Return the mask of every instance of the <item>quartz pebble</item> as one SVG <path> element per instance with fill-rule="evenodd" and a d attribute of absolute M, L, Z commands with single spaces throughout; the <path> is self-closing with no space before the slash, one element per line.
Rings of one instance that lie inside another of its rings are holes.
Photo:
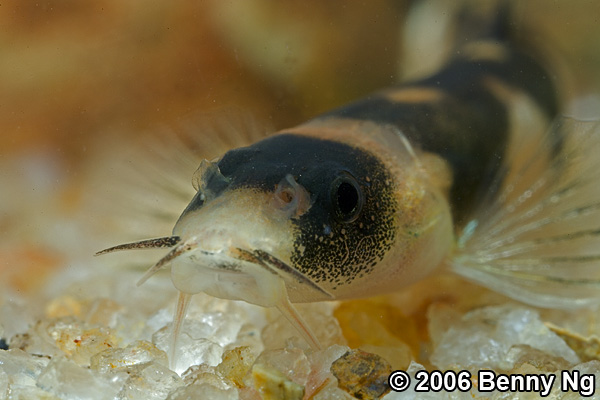
<path fill-rule="evenodd" d="M 316 400 L 355 400 L 356 398 L 345 391 L 341 389 L 335 384 L 329 384 L 323 388 L 318 391 L 311 399 Z"/>
<path fill-rule="evenodd" d="M 308 359 L 303 350 L 296 348 L 285 348 L 281 349 L 264 351 L 256 360 L 255 365 L 259 365 L 263 366 L 262 370 L 267 370 L 267 368 L 281 372 L 290 380 L 301 386 L 305 385 L 311 370 L 310 364 Z"/>
<path fill-rule="evenodd" d="M 167 398 L 167 400 L 182 400 L 199 399 L 222 400 L 238 400 L 239 396 L 238 391 L 234 388 L 223 389 L 206 383 L 195 383 L 188 386 L 180 388 L 171 393 Z"/>
<path fill-rule="evenodd" d="M 181 332 L 178 340 L 173 369 L 180 374 L 193 365 L 206 364 L 214 367 L 221 362 L 221 358 L 226 347 L 236 347 L 239 343 L 237 339 L 240 333 L 257 332 L 250 323 L 249 316 L 242 313 L 244 307 L 235 302 L 213 299 L 207 296 L 198 296 L 198 302 L 192 301 L 189 312 L 181 328 Z M 167 325 L 163 326 L 152 335 L 152 341 L 156 346 L 169 354 L 172 345 L 171 322 Z M 166 313 L 161 311 L 151 319 L 151 323 L 156 326 L 167 317 Z M 245 336 L 248 342 L 256 344 L 256 339 Z"/>
<path fill-rule="evenodd" d="M 119 391 L 122 380 L 114 379 L 103 376 L 80 366 L 73 362 L 64 358 L 57 358 L 50 361 L 46 367 L 41 373 L 37 380 L 37 385 L 41 388 L 61 398 L 66 399 L 81 400 L 85 399 L 96 400 L 110 400 L 114 399 Z"/>
<path fill-rule="evenodd" d="M 10 388 L 10 394 L 4 398 L 11 400 L 63 400 L 67 398 L 56 396 L 40 388 L 36 387 L 29 386 L 23 387 L 12 385 Z"/>
<path fill-rule="evenodd" d="M 9 379 L 8 375 L 5 371 L 1 370 L 0 371 L 0 400 L 3 400 L 7 398 L 7 395 L 9 387 Z"/>
<path fill-rule="evenodd" d="M 393 369 L 408 369 L 412 377 L 422 366 L 410 361 L 419 356 L 430 367 L 477 370 L 484 365 L 506 373 L 555 373 L 561 369 L 586 371 L 598 375 L 596 361 L 578 365 L 579 360 L 595 359 L 597 352 L 590 348 L 597 342 L 557 328 L 549 329 L 535 310 L 513 305 L 479 308 L 465 314 L 464 310 L 442 302 L 423 307 L 414 316 L 403 313 L 402 305 L 379 299 L 352 302 L 300 305 L 300 309 L 326 347 L 319 351 L 311 351 L 285 319 L 275 311 L 237 302 L 214 299 L 204 295 L 194 296 L 177 348 L 177 363 L 171 371 L 167 358 L 171 344 L 171 327 L 175 296 L 171 286 L 158 282 L 152 287 L 157 297 L 150 301 L 151 294 L 144 289 L 125 303 L 124 284 L 119 283 L 116 296 L 107 298 L 108 280 L 98 288 L 76 295 L 72 292 L 60 296 L 45 309 L 46 315 L 9 339 L 10 351 L 0 351 L 0 400 L 10 392 L 12 399 L 170 399 L 174 400 L 194 398 L 258 400 L 277 397 L 346 400 L 356 398 L 338 385 L 340 374 L 332 364 L 350 350 L 345 344 L 349 343 L 390 363 Z M 505 393 L 479 393 L 476 388 L 468 392 L 420 393 L 412 387 L 401 393 L 387 392 L 385 399 L 422 399 L 513 398 Z M 578 393 L 562 393 L 555 387 L 550 398 L 577 398 Z M 360 385 L 346 385 L 353 379 L 346 379 L 345 389 L 364 398 Z M 389 371 L 380 374 L 380 384 Z M 362 373 L 354 373 L 357 382 Z"/>
<path fill-rule="evenodd" d="M 91 358 L 91 368 L 99 372 L 104 373 L 123 370 L 127 371 L 131 371 L 140 366 L 152 362 L 164 365 L 168 365 L 167 356 L 165 352 L 159 349 L 150 342 L 142 341 L 137 341 L 124 348 L 111 348 L 98 353 Z"/>
<path fill-rule="evenodd" d="M 337 319 L 334 315 L 335 303 L 318 303 L 316 304 L 300 304 L 296 305 L 297 309 L 303 316 L 310 327 L 319 327 L 315 334 L 323 346 L 327 347 L 333 344 L 345 344 L 345 339 Z M 307 350 L 309 349 L 308 343 L 298 337 L 298 333 L 289 322 L 279 312 L 271 313 L 273 317 L 262 331 L 262 337 L 264 345 L 268 349 L 276 349 L 288 346 L 298 347 Z"/>
<path fill-rule="evenodd" d="M 182 386 L 183 382 L 179 375 L 172 371 L 162 364 L 154 362 L 150 362 L 141 365 L 139 369 L 132 373 L 120 392 L 117 397 L 120 400 L 161 400 L 167 397 L 169 393 Z"/>
<path fill-rule="evenodd" d="M 514 361 L 507 360 L 507 354 L 514 345 L 527 345 L 553 356 L 562 358 L 572 365 L 578 363 L 579 359 L 573 350 L 567 346 L 563 340 L 542 323 L 537 312 L 526 308 L 506 305 L 478 309 L 464 315 L 458 323 L 450 327 L 442 336 L 430 359 L 433 364 L 441 370 L 452 369 L 459 367 L 474 370 L 484 368 L 500 370 L 510 370 L 513 366 Z"/>
<path fill-rule="evenodd" d="M 14 335 L 9 341 L 9 349 L 19 349 L 31 354 L 41 355 L 51 357 L 61 356 L 65 354 L 58 348 L 53 340 L 49 338 L 44 329 L 40 329 L 40 325 L 36 324 L 27 332 Z"/>
<path fill-rule="evenodd" d="M 64 317 L 52 321 L 45 327 L 48 336 L 54 340 L 57 347 L 63 351 L 65 355 L 80 365 L 85 366 L 89 366 L 91 357 L 101 351 L 114 347 L 117 343 L 117 339 L 108 328 L 100 328 L 88 325 L 70 317 Z"/>
<path fill-rule="evenodd" d="M 206 364 L 211 366 L 215 366 L 219 364 L 224 350 L 222 347 L 206 338 L 196 336 L 186 328 L 184 328 L 178 340 L 175 356 L 175 365 L 171 365 L 175 371 L 180 374 L 192 366 L 202 364 Z M 171 327 L 164 327 L 153 335 L 152 342 L 160 349 L 168 353 L 172 344 Z"/>
<path fill-rule="evenodd" d="M 252 369 L 252 376 L 254 385 L 261 395 L 262 400 L 277 400 L 281 399 L 290 400 L 301 400 L 304 396 L 304 387 L 291 380 L 290 378 L 272 366 L 261 363 L 255 363 Z"/>
<path fill-rule="evenodd" d="M 351 349 L 336 343 L 319 351 L 310 351 L 284 319 L 267 309 L 200 296 L 198 302 L 190 306 L 191 311 L 183 326 L 177 351 L 179 363 L 170 370 L 167 357 L 171 342 L 172 303 L 160 308 L 150 308 L 136 317 L 122 304 L 102 298 L 94 300 L 62 298 L 54 304 L 51 317 L 42 318 L 25 332 L 10 338 L 11 350 L 0 352 L 0 400 L 11 392 L 11 399 L 166 399 L 207 398 L 221 400 L 257 400 L 269 398 L 352 400 L 356 396 L 377 398 L 378 394 L 365 394 L 359 381 L 370 374 L 340 367 L 336 362 Z M 439 368 L 476 370 L 484 366 L 507 373 L 556 373 L 561 370 L 580 370 L 600 376 L 597 360 L 579 365 L 578 353 L 582 360 L 594 359 L 596 352 L 589 349 L 596 339 L 587 339 L 556 328 L 549 329 L 535 310 L 513 305 L 481 308 L 465 314 L 438 303 L 430 306 L 428 313 L 431 337 L 418 339 L 419 325 L 393 307 L 371 301 L 378 313 L 369 316 L 366 305 L 357 303 L 360 320 L 367 326 L 377 326 L 378 332 L 371 332 L 352 318 L 352 303 L 340 310 L 344 331 L 354 344 L 359 343 L 362 349 L 349 352 L 356 355 L 368 349 L 371 357 L 388 362 L 397 370 L 397 363 L 407 365 L 412 378 L 422 366 L 410 361 L 419 343 L 432 351 L 432 357 L 424 359 Z M 422 399 L 514 398 L 503 392 L 480 393 L 475 386 L 470 392 L 417 393 L 412 386 L 402 393 L 392 392 L 385 394 L 385 379 L 391 370 L 384 368 L 370 388 L 384 389 L 380 394 L 387 400 Z M 317 336 L 345 344 L 333 308 L 311 306 L 302 308 L 316 324 Z M 561 393 L 556 383 L 550 399 L 576 399 L 579 393 Z M 153 332 L 152 341 L 135 339 L 140 332 Z M 133 318 L 126 329 L 122 329 L 122 318 Z M 383 316 L 397 320 L 388 322 Z"/>
<path fill-rule="evenodd" d="M 217 373 L 234 384 L 238 387 L 243 387 L 244 383 L 243 381 L 245 376 L 249 371 L 254 361 L 255 357 L 248 346 L 244 346 L 242 347 L 238 347 L 227 351 L 223 354 L 222 361 L 215 369 Z"/>
<path fill-rule="evenodd" d="M 0 326 L 2 326 L 2 337 L 11 337 L 15 335 L 26 331 L 28 327 L 34 323 L 34 320 L 31 312 L 25 304 L 25 300 L 16 296 L 8 296 L 5 292 L 4 287 L 0 292 Z"/>
<path fill-rule="evenodd" d="M 230 386 L 217 372 L 216 367 L 203 364 L 195 365 L 186 370 L 181 376 L 184 381 L 186 385 L 192 384 L 196 382 L 207 383 L 217 387 L 226 388 Z"/>
<path fill-rule="evenodd" d="M 551 355 L 545 352 L 534 348 L 528 345 L 518 344 L 520 345 L 515 345 L 507 352 L 505 361 L 507 365 L 513 364 L 513 370 L 519 368 L 525 364 L 529 365 L 542 372 L 553 372 L 568 369 L 571 364 L 562 357 Z"/>
<path fill-rule="evenodd" d="M 236 387 L 218 373 L 216 367 L 210 366 L 204 364 L 190 367 L 182 376 L 185 386 L 176 390 L 170 395 L 169 399 L 207 398 L 208 399 L 238 399 L 238 391 Z"/>
<path fill-rule="evenodd" d="M 86 306 L 82 301 L 74 296 L 65 294 L 54 299 L 47 304 L 45 310 L 46 317 L 51 319 L 71 316 L 80 318 L 84 314 L 84 310 Z"/>
<path fill-rule="evenodd" d="M 9 380 L 10 386 L 35 386 L 36 379 L 48 364 L 49 360 L 48 358 L 31 355 L 19 349 L 10 349 L 6 351 L 0 351 L 0 370 L 8 376 Z"/>

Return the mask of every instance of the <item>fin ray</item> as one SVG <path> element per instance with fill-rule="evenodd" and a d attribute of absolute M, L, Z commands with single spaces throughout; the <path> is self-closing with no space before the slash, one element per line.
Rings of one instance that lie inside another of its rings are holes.
<path fill-rule="evenodd" d="M 459 250 L 450 265 L 457 273 L 519 300 L 540 306 L 565 308 L 600 303 L 600 189 L 596 184 L 600 169 L 600 161 L 594 155 L 600 151 L 600 121 L 580 121 L 568 118 L 560 118 L 544 137 L 542 144 L 519 166 L 517 172 L 509 172 L 507 180 L 502 183 L 500 193 L 473 214 L 473 218 L 458 236 Z M 555 143 L 564 140 L 558 152 Z"/>
<path fill-rule="evenodd" d="M 107 236 L 114 236 L 114 232 L 124 233 L 118 240 L 125 241 L 146 236 L 150 233 L 170 232 L 178 217 L 195 193 L 191 180 L 202 159 L 214 159 L 230 149 L 249 145 L 273 130 L 248 113 L 233 107 L 224 107 L 213 111 L 192 113 L 161 129 L 149 133 L 140 138 L 123 140 L 119 136 L 112 139 L 103 154 L 98 155 L 104 160 L 90 171 L 91 190 L 87 192 L 89 209 L 85 214 L 102 217 L 89 223 Z M 110 226 L 110 235 L 105 230 Z"/>

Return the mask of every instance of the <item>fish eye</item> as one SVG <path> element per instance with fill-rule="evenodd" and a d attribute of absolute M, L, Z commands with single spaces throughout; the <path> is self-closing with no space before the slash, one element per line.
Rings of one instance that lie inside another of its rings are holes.
<path fill-rule="evenodd" d="M 356 179 L 348 173 L 344 173 L 336 178 L 333 182 L 331 188 L 331 193 L 330 197 L 335 217 L 341 222 L 350 223 L 356 220 L 360 214 L 364 203 L 364 195 Z"/>

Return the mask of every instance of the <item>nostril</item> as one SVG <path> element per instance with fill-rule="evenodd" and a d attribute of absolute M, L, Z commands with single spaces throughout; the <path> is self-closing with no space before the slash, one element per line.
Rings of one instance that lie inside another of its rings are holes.
<path fill-rule="evenodd" d="M 287 181 L 285 177 L 280 183 L 276 185 L 274 196 L 274 206 L 278 208 L 286 210 L 294 206 L 295 196 L 296 198 L 295 190 Z"/>
<path fill-rule="evenodd" d="M 289 218 L 297 218 L 306 212 L 310 206 L 310 196 L 304 187 L 297 183 L 292 175 L 288 174 L 276 185 L 274 196 L 274 206 L 286 213 Z"/>
<path fill-rule="evenodd" d="M 283 203 L 287 204 L 291 203 L 294 199 L 294 195 L 293 190 L 287 188 L 276 193 L 276 195 Z"/>

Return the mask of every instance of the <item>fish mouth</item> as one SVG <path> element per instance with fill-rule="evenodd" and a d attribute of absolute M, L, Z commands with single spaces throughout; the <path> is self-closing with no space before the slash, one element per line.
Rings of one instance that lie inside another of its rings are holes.
<path fill-rule="evenodd" d="M 215 278 L 224 273 L 236 280 L 236 276 L 255 280 L 252 293 L 248 297 L 259 298 L 263 295 L 269 306 L 275 306 L 314 350 L 322 349 L 321 344 L 308 325 L 290 302 L 288 293 L 299 286 L 307 286 L 320 295 L 321 299 L 334 299 L 333 295 L 325 290 L 309 278 L 270 253 L 263 250 L 248 250 L 234 246 L 224 250 L 211 252 L 199 248 L 199 242 L 195 236 L 183 241 L 180 236 L 170 236 L 161 238 L 151 239 L 116 246 L 100 251 L 96 255 L 105 254 L 121 250 L 159 248 L 171 247 L 171 250 L 149 269 L 137 283 L 138 287 L 158 271 L 180 257 L 185 256 L 206 273 L 214 272 Z M 174 339 L 174 344 L 185 313 L 186 304 L 193 292 L 186 292 L 179 288 L 180 292 L 180 300 L 175 318 Z M 225 257 L 228 261 L 210 265 L 206 265 L 193 259 L 193 251 L 198 252 L 200 257 L 208 259 L 217 259 Z M 254 271 L 244 270 L 248 265 L 260 268 Z M 249 298 L 235 297 L 253 303 Z M 173 283 L 177 286 L 172 274 Z M 192 277 L 186 274 L 185 279 Z M 197 274 L 194 269 L 191 274 Z M 255 304 L 263 305 L 257 302 Z"/>
<path fill-rule="evenodd" d="M 243 268 L 236 266 L 235 261 L 252 264 L 278 277 L 289 286 L 304 285 L 328 299 L 334 299 L 333 295 L 324 289 L 307 276 L 270 253 L 261 249 L 251 250 L 233 246 L 225 253 L 231 259 L 233 263 L 221 263 L 214 266 L 199 266 L 217 271 L 244 274 Z M 196 236 L 183 241 L 180 236 L 168 236 L 123 244 L 111 247 L 96 253 L 96 256 L 124 250 L 141 249 L 172 248 L 169 252 L 148 269 L 135 285 L 140 286 L 156 273 L 170 264 L 174 260 L 182 256 L 188 255 L 193 250 L 199 252 L 203 257 L 210 258 L 217 255 L 217 252 L 200 249 Z"/>

